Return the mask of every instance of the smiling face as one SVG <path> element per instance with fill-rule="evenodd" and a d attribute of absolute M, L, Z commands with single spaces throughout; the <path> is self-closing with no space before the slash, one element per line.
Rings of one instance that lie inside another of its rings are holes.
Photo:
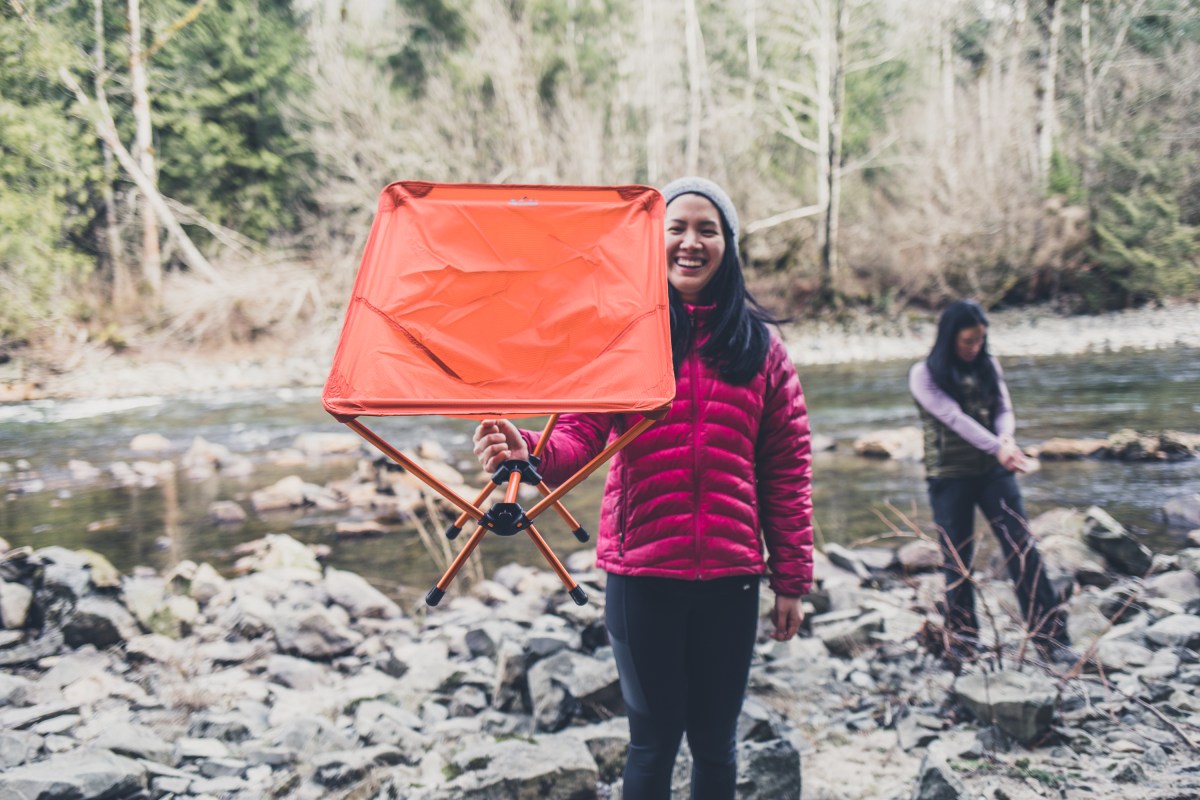
<path fill-rule="evenodd" d="M 683 194 L 676 198 L 667 206 L 665 239 L 669 282 L 680 294 L 685 302 L 694 305 L 700 304 L 703 291 L 716 273 L 723 259 L 726 245 L 719 212 L 711 201 L 697 194 Z"/>
<path fill-rule="evenodd" d="M 955 354 L 962 362 L 970 364 L 977 358 L 985 343 L 987 327 L 981 324 L 960 329 L 955 336 Z"/>

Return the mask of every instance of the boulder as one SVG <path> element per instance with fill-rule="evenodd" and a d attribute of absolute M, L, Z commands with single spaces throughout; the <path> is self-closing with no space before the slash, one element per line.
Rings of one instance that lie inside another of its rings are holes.
<path fill-rule="evenodd" d="M 923 457 L 923 436 L 921 430 L 913 425 L 897 429 L 874 431 L 863 435 L 854 442 L 853 449 L 857 455 L 868 457 L 916 461 Z"/>
<path fill-rule="evenodd" d="M 1138 576 L 1146 575 L 1152 564 L 1154 554 L 1131 534 L 1118 522 L 1102 509 L 1094 506 L 1087 510 L 1088 521 L 1084 531 L 1084 538 L 1088 545 L 1103 555 L 1110 566 L 1115 570 L 1124 574 Z"/>
<path fill-rule="evenodd" d="M 995 724 L 1006 733 L 1027 746 L 1035 743 L 1048 732 L 1057 706 L 1058 692 L 1054 682 L 1040 675 L 1005 670 L 993 673 L 974 673 L 959 677 L 954 684 L 955 698 L 981 722 Z"/>

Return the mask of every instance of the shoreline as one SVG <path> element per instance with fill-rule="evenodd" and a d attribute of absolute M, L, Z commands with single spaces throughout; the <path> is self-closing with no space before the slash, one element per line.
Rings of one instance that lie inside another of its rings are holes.
<path fill-rule="evenodd" d="M 46 361 L 47 366 L 30 367 L 8 364 L 6 372 L 0 372 L 0 402 L 169 396 L 218 390 L 245 390 L 322 387 L 337 343 L 338 328 L 325 326 L 293 341 L 272 340 L 255 346 L 241 345 L 209 350 L 184 347 L 172 350 L 159 344 L 120 353 L 85 344 L 52 364 L 49 357 L 30 356 L 30 360 Z M 1200 303 L 1169 303 L 1160 308 L 1146 308 L 1088 316 L 1064 316 L 1039 307 L 1005 310 L 988 314 L 991 323 L 990 348 L 999 357 L 1039 357 L 1128 350 L 1158 350 L 1176 347 L 1200 347 Z M 816 320 L 785 324 L 781 332 L 797 366 L 830 366 L 853 363 L 916 360 L 927 354 L 937 328 L 934 314 L 907 312 L 900 318 L 884 318 L 861 315 L 842 321 Z"/>
<path fill-rule="evenodd" d="M 1169 303 L 1160 308 L 1145 308 L 1087 316 L 1064 316 L 1038 306 L 989 312 L 989 349 L 1000 358 L 1058 356 L 1137 350 L 1148 351 L 1182 347 L 1200 348 L 1200 303 Z M 819 321 L 788 326 L 783 336 L 796 365 L 825 365 L 919 359 L 927 354 L 936 336 L 936 315 L 929 313 L 892 321 L 864 316 L 848 324 Z"/>

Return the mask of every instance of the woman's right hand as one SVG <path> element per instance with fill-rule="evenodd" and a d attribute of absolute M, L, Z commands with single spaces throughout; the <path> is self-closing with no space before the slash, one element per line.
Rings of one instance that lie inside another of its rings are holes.
<path fill-rule="evenodd" d="M 997 458 L 1002 467 L 1011 472 L 1025 472 L 1027 468 L 1026 458 L 1020 448 L 1011 440 L 1002 441 L 1001 447 L 997 453 Z"/>
<path fill-rule="evenodd" d="M 529 452 L 525 441 L 514 424 L 505 419 L 482 420 L 473 436 L 474 452 L 485 472 L 494 473 L 504 461 L 509 459 L 528 460 Z"/>

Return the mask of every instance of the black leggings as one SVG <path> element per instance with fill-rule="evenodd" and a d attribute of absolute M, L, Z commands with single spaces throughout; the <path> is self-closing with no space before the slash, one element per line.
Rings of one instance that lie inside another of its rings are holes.
<path fill-rule="evenodd" d="M 757 628 L 759 577 L 748 576 L 699 581 L 608 575 L 606 593 L 606 620 L 629 720 L 631 740 L 624 773 L 623 796 L 626 800 L 669 800 L 672 773 L 682 735 L 686 731 L 693 760 L 691 797 L 695 800 L 733 800 L 736 783 L 736 726 L 746 689 Z"/>
<path fill-rule="evenodd" d="M 965 478 L 932 478 L 927 481 L 932 509 L 944 556 L 943 572 L 946 580 L 946 628 L 955 636 L 974 641 L 979 629 L 975 608 L 975 588 L 970 576 L 975 551 L 974 524 L 976 506 L 982 511 L 998 540 L 1007 569 L 1016 586 L 1016 593 L 1027 628 L 1039 643 L 1067 642 L 1067 635 L 1058 597 L 1046 575 L 1034 536 L 1030 532 L 1019 488 L 1013 474 L 998 466 L 985 476 Z"/>

